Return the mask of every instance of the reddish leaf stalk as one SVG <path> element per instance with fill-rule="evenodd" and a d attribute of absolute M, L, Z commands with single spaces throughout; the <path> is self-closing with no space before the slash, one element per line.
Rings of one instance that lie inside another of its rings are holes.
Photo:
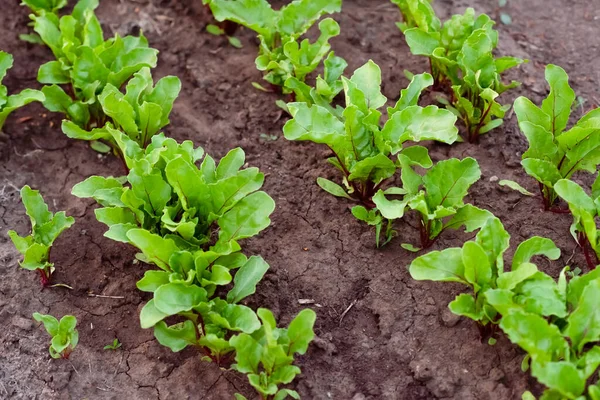
<path fill-rule="evenodd" d="M 553 205 L 553 203 L 550 198 L 550 194 L 548 189 L 541 183 L 539 183 L 539 187 L 542 199 L 542 203 L 544 211 L 548 211 L 559 214 L 565 214 L 570 213 L 570 210 L 566 208 L 562 208 L 558 206 Z"/>
<path fill-rule="evenodd" d="M 583 232 L 579 232 L 577 241 L 579 246 L 583 249 L 583 251 L 586 261 L 587 265 L 590 270 L 596 269 L 596 266 L 600 263 L 597 255 L 592 248 L 588 238 Z"/>
<path fill-rule="evenodd" d="M 69 359 L 71 352 L 72 354 L 73 349 L 70 346 L 61 353 L 61 358 L 64 359 Z"/>
<path fill-rule="evenodd" d="M 479 132 L 485 119 L 489 113 L 491 109 L 493 103 L 490 103 L 490 104 L 485 111 L 481 118 L 479 123 L 473 131 L 469 131 L 468 136 L 469 134 L 469 142 L 472 143 L 476 143 L 478 140 L 479 136 Z"/>
<path fill-rule="evenodd" d="M 486 325 L 482 325 L 479 321 L 475 321 L 480 334 L 480 337 L 481 343 L 484 343 L 486 339 L 493 338 L 497 330 L 497 324 L 493 323 L 489 323 Z"/>
<path fill-rule="evenodd" d="M 40 282 L 42 286 L 42 288 L 46 288 L 49 284 L 50 282 L 50 273 L 47 271 L 43 269 L 39 269 L 37 270 L 40 276 Z"/>
<path fill-rule="evenodd" d="M 420 227 L 420 235 L 421 249 L 426 249 L 430 247 L 434 244 L 437 239 L 437 237 L 433 238 L 434 239 L 430 238 L 431 226 L 431 221 L 429 221 L 425 222 L 422 218 L 421 220 Z"/>

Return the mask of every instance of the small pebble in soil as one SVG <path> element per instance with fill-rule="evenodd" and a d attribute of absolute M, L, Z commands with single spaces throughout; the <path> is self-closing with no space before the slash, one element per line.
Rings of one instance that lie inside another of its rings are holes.
<path fill-rule="evenodd" d="M 498 368 L 492 368 L 489 374 L 489 378 L 495 381 L 499 381 L 505 377 L 505 376 L 504 372 L 500 369 Z"/>
<path fill-rule="evenodd" d="M 442 325 L 446 327 L 452 327 L 456 325 L 460 320 L 460 316 L 456 315 L 450 311 L 447 307 L 445 307 L 441 310 L 441 314 L 440 317 Z"/>
<path fill-rule="evenodd" d="M 317 347 L 323 350 L 324 350 L 327 355 L 327 356 L 331 356 L 337 353 L 337 349 L 335 345 L 330 341 L 320 337 L 316 336 L 313 340 L 313 344 Z"/>
<path fill-rule="evenodd" d="M 18 316 L 14 316 L 12 320 L 12 325 L 25 331 L 30 331 L 34 326 L 34 324 L 32 320 Z"/>
<path fill-rule="evenodd" d="M 409 367 L 413 374 L 414 379 L 418 381 L 426 381 L 431 379 L 434 374 L 430 366 L 431 363 L 430 360 L 424 359 L 422 360 L 414 360 L 410 362 Z"/>
<path fill-rule="evenodd" d="M 71 376 L 71 371 L 67 371 L 69 372 L 56 372 L 52 374 L 49 385 L 52 389 L 56 390 L 60 390 L 66 387 L 70 380 Z"/>

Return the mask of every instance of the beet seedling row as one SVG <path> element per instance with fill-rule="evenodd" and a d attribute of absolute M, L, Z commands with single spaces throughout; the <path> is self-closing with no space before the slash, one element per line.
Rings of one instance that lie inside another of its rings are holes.
<path fill-rule="evenodd" d="M 71 15 L 57 16 L 64 3 L 31 3 L 33 27 L 38 36 L 27 36 L 28 41 L 47 44 L 57 59 L 41 66 L 37 80 L 46 84 L 38 98 L 49 110 L 65 113 L 62 130 L 69 137 L 93 141 L 95 149 L 103 150 L 99 143 L 107 144 L 122 160 L 128 172 L 126 177 L 91 177 L 73 187 L 74 196 L 94 198 L 102 207 L 95 210 L 97 219 L 110 227 L 105 236 L 113 240 L 128 243 L 139 249 L 138 259 L 160 269 L 147 271 L 136 287 L 153 295 L 140 312 L 141 328 L 153 328 L 156 340 L 176 352 L 188 346 L 196 346 L 207 360 L 248 375 L 249 381 L 263 399 L 300 398 L 296 392 L 280 386 L 288 384 L 301 372 L 294 364 L 295 354 L 304 354 L 313 338 L 316 315 L 313 310 L 304 310 L 285 328 L 277 328 L 273 314 L 263 307 L 256 312 L 240 303 L 253 293 L 270 266 L 259 256 L 246 257 L 238 241 L 256 235 L 268 226 L 275 204 L 269 195 L 259 190 L 265 177 L 257 168 L 240 169 L 246 163 L 243 149 L 234 149 L 218 162 L 188 141 L 179 143 L 158 132 L 169 123 L 169 114 L 182 85 L 177 77 L 165 77 L 154 84 L 150 70 L 156 65 L 158 51 L 149 47 L 144 35 L 106 40 L 93 10 L 98 6 L 98 0 L 79 0 Z M 53 269 L 48 256 L 51 245 L 60 233 L 75 222 L 61 212 L 53 216 L 38 193 L 26 186 L 22 191 L 23 201 L 32 222 L 32 235 L 21 239 L 14 231 L 9 233 L 18 250 L 25 254 L 22 267 L 41 270 L 46 284 Z M 53 357 L 67 358 L 78 342 L 75 316 L 66 316 L 61 320 L 35 313 L 34 318 L 42 322 L 53 337 L 50 352 Z M 327 48 L 326 40 L 318 42 L 321 48 Z M 7 70 L 11 60 L 2 64 Z"/>

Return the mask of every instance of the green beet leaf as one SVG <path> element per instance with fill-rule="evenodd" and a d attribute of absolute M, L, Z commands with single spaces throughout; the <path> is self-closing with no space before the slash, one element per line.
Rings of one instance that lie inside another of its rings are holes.
<path fill-rule="evenodd" d="M 439 31 L 441 27 L 441 22 L 437 17 L 433 8 L 431 5 L 431 0 L 392 0 L 392 2 L 398 6 L 403 18 L 403 23 L 397 23 L 398 28 L 403 32 L 411 28 L 420 28 L 424 32 L 432 32 Z"/>
<path fill-rule="evenodd" d="M 573 220 L 570 229 L 571 234 L 583 250 L 589 268 L 594 269 L 599 264 L 600 250 L 600 246 L 596 223 L 595 221 L 598 216 L 598 208 L 597 204 L 600 204 L 600 197 L 593 198 L 588 195 L 580 185 L 568 179 L 560 179 L 554 185 L 554 191 L 560 198 L 566 201 L 573 216 Z M 592 189 L 593 195 L 599 196 L 594 186 L 596 186 L 599 180 L 597 178 Z"/>
<path fill-rule="evenodd" d="M 254 256 L 249 258 L 247 262 L 236 272 L 234 279 L 234 285 L 227 295 L 227 301 L 230 303 L 238 303 L 246 297 L 254 293 L 257 285 L 265 274 L 269 267 L 268 264 L 260 257 Z"/>
<path fill-rule="evenodd" d="M 188 320 L 187 321 L 169 326 L 163 321 L 158 322 L 154 327 L 154 335 L 160 344 L 170 348 L 174 352 L 178 352 L 190 345 L 195 345 L 197 341 L 196 330 L 192 321 Z"/>
<path fill-rule="evenodd" d="M 35 101 L 44 102 L 45 98 L 44 94 L 40 91 L 31 89 L 26 89 L 17 94 L 9 95 L 7 87 L 1 84 L 1 82 L 6 75 L 8 69 L 12 68 L 13 62 L 13 56 L 0 50 L 0 132 L 1 131 L 8 116 L 11 113 L 17 109 Z"/>

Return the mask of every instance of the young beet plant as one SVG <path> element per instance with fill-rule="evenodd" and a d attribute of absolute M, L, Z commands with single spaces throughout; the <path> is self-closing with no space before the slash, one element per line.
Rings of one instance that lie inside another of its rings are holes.
<path fill-rule="evenodd" d="M 490 218 L 473 241 L 466 242 L 462 248 L 452 248 L 431 252 L 416 259 L 410 265 L 410 274 L 414 279 L 453 282 L 458 282 L 470 287 L 472 293 L 459 294 L 449 305 L 450 310 L 457 315 L 465 316 L 477 322 L 483 338 L 487 337 L 492 345 L 495 341 L 494 336 L 498 325 L 512 342 L 524 349 L 527 353 L 522 365 L 524 370 L 531 369 L 531 374 L 548 387 L 540 399 L 597 399 L 600 392 L 598 385 L 589 382 L 600 364 L 600 328 L 597 302 L 600 295 L 600 270 L 595 270 L 583 275 L 567 274 L 569 267 L 564 267 L 557 282 L 531 262 L 534 256 L 544 256 L 551 260 L 560 258 L 560 251 L 550 239 L 535 236 L 524 241 L 517 248 L 514 254 L 510 271 L 505 271 L 503 256 L 509 247 L 510 236 L 497 218 Z M 523 400 L 536 399 L 529 391 L 523 394 Z"/>
<path fill-rule="evenodd" d="M 296 0 L 278 10 L 273 10 L 270 4 L 265 0 L 210 0 L 209 5 L 217 22 L 229 20 L 247 27 L 257 33 L 260 41 L 259 55 L 256 60 L 256 67 L 265 73 L 264 79 L 275 87 L 280 87 L 284 94 L 295 93 L 299 101 L 318 101 L 322 99 L 328 103 L 341 89 L 339 78 L 347 65 L 345 61 L 331 53 L 329 39 L 340 34 L 339 24 L 328 17 L 319 23 L 320 36 L 313 44 L 307 39 L 297 41 L 323 15 L 341 11 L 341 0 Z M 325 57 L 327 57 L 324 78 L 318 78 L 314 94 L 310 95 L 310 88 L 304 83 L 307 75 L 314 71 Z"/>
<path fill-rule="evenodd" d="M 59 10 L 63 8 L 68 4 L 68 0 L 22 0 L 21 6 L 27 6 L 34 14 L 39 15 L 43 13 L 52 13 L 57 14 Z M 35 44 L 43 44 L 43 42 L 40 37 L 40 36 L 35 33 L 31 33 L 29 34 L 23 34 L 19 35 L 19 38 L 24 41 Z M 33 22 L 28 25 L 33 26 Z"/>
<path fill-rule="evenodd" d="M 69 0 L 22 0 L 21 4 L 30 8 L 34 13 L 38 15 L 44 12 L 55 13 L 66 6 Z"/>
<path fill-rule="evenodd" d="M 438 32 L 441 28 L 441 21 L 437 17 L 431 4 L 431 0 L 390 0 L 399 7 L 401 13 L 404 21 L 397 23 L 398 28 L 403 32 L 412 28 L 420 28 L 427 32 Z"/>
<path fill-rule="evenodd" d="M 270 266 L 259 256 L 245 257 L 237 241 L 257 235 L 271 223 L 269 217 L 274 209 L 274 201 L 264 192 L 260 191 L 265 176 L 256 168 L 240 169 L 245 163 L 245 153 L 240 149 L 231 150 L 219 163 L 188 141 L 180 144 L 159 134 L 153 137 L 150 145 L 144 149 L 122 132 L 108 128 L 114 139 L 120 146 L 130 171 L 125 184 L 115 178 L 91 177 L 73 188 L 73 194 L 79 197 L 92 197 L 103 207 L 96 210 L 97 219 L 110 227 L 105 236 L 134 246 L 139 249 L 138 259 L 161 269 L 148 271 L 137 285 L 140 290 L 154 294 L 142 310 L 140 317 L 142 328 L 153 328 L 156 340 L 176 352 L 188 346 L 196 347 L 205 354 L 205 358 L 226 367 L 231 365 L 236 354 L 234 345 L 230 340 L 238 334 L 258 335 L 262 325 L 254 311 L 240 302 L 252 293 Z M 281 375 L 274 375 L 265 390 L 290 381 Z M 259 373 L 261 386 L 264 376 Z M 266 373 L 274 373 L 271 367 Z"/>
<path fill-rule="evenodd" d="M 600 278 L 599 269 L 572 279 L 567 283 L 563 273 L 558 282 L 561 298 L 552 298 L 560 308 L 562 316 L 556 315 L 549 319 L 535 310 L 530 312 L 526 307 L 512 301 L 506 301 L 496 306 L 504 313 L 499 325 L 512 342 L 520 346 L 527 354 L 523 364 L 523 370 L 530 369 L 533 376 L 547 388 L 539 399 L 600 399 L 600 385 L 597 374 L 600 363 L 600 328 L 597 302 L 600 295 Z M 524 392 L 522 400 L 535 400 L 535 396 L 529 392 Z M 540 292 L 539 299 L 545 298 Z"/>
<path fill-rule="evenodd" d="M 48 334 L 52 337 L 49 349 L 51 357 L 57 359 L 59 358 L 68 359 L 70 355 L 78 343 L 79 339 L 79 335 L 77 329 L 76 330 L 77 321 L 76 317 L 69 315 L 63 316 L 60 321 L 51 315 L 36 313 L 32 314 L 35 321 L 42 322 Z"/>
<path fill-rule="evenodd" d="M 13 56 L 0 50 L 0 131 L 1 131 L 6 120 L 10 113 L 23 106 L 35 101 L 44 102 L 45 97 L 41 91 L 30 89 L 26 89 L 18 94 L 8 95 L 7 87 L 1 84 L 7 72 L 13 65 Z"/>
<path fill-rule="evenodd" d="M 450 310 L 455 314 L 467 317 L 477 322 L 483 338 L 492 338 L 500 316 L 499 311 L 494 305 L 500 300 L 513 299 L 527 309 L 545 316 L 555 315 L 564 317 L 566 311 L 564 304 L 560 305 L 561 293 L 561 286 L 556 284 L 552 278 L 537 269 L 536 265 L 530 262 L 534 255 L 543 255 L 554 261 L 560 256 L 560 251 L 551 240 L 539 237 L 533 237 L 521 243 L 517 248 L 513 257 L 511 271 L 505 272 L 503 256 L 509 247 L 510 236 L 506 231 L 499 219 L 494 217 L 488 219 L 476 236 L 475 240 L 466 242 L 462 248 L 451 248 L 440 251 L 433 251 L 417 258 L 410 264 L 409 271 L 413 279 L 450 282 L 458 282 L 470 287 L 472 292 L 460 294 L 449 305 Z"/>
<path fill-rule="evenodd" d="M 424 147 L 402 147 L 408 141 L 435 140 L 450 144 L 458 138 L 455 122 L 456 118 L 452 113 L 434 106 L 422 107 L 417 105 L 421 91 L 433 83 L 430 74 L 416 75 L 406 89 L 402 90 L 400 98 L 394 107 L 388 108 L 388 120 L 381 128 L 381 113 L 378 109 L 388 101 L 381 93 L 381 70 L 372 60 L 368 63 L 356 70 L 350 79 L 342 77 L 343 86 L 346 99 L 346 107 L 337 109 L 298 102 L 288 104 L 292 117 L 283 128 L 285 137 L 289 140 L 305 140 L 327 145 L 335 155 L 327 160 L 343 174 L 342 186 L 324 178 L 318 178 L 317 182 L 321 188 L 333 195 L 359 201 L 365 207 L 353 213 L 358 217 L 376 226 L 378 243 L 383 222 L 373 210 L 376 206 L 373 195 L 392 178 L 401 166 L 401 158 L 410 163 L 423 166 L 430 160 Z M 388 225 L 386 236 L 391 239 L 391 226 Z M 389 158 L 394 155 L 399 155 L 397 162 Z"/>
<path fill-rule="evenodd" d="M 373 198 L 376 207 L 375 212 L 376 216 L 388 221 L 388 227 L 395 220 L 403 217 L 407 209 L 417 211 L 420 217 L 420 247 L 416 247 L 410 244 L 402 244 L 402 247 L 410 251 L 417 251 L 430 247 L 445 229 L 458 229 L 462 226 L 466 226 L 466 232 L 471 232 L 482 227 L 488 219 L 494 217 L 489 211 L 481 209 L 470 204 L 464 204 L 463 200 L 472 184 L 480 178 L 480 171 L 477 161 L 471 158 L 466 158 L 462 160 L 450 159 L 439 162 L 421 176 L 412 169 L 416 157 L 414 153 L 419 151 L 423 154 L 421 162 L 417 165 L 423 168 L 429 168 L 433 165 L 426 153 L 425 148 L 418 146 L 412 146 L 399 155 L 399 161 L 402 168 L 401 178 L 403 187 L 391 187 L 384 190 L 380 189 Z M 352 211 L 357 218 L 369 222 L 369 218 L 363 218 L 368 211 L 362 206 L 355 206 Z M 398 200 L 389 198 L 390 196 L 402 197 Z M 413 152 L 412 157 L 408 156 L 409 150 Z"/>
<path fill-rule="evenodd" d="M 144 99 L 161 107 L 164 103 L 156 98 L 165 96 L 167 104 L 170 98 L 177 95 L 178 91 L 165 90 L 165 92 L 152 95 L 150 87 L 139 82 L 137 91 L 125 99 L 115 93 L 115 88 L 119 88 L 144 67 L 152 68 L 156 66 L 158 51 L 149 47 L 146 39 L 142 34 L 138 37 L 128 36 L 122 38 L 117 34 L 113 39 L 105 40 L 100 24 L 94 13 L 94 9 L 98 6 L 98 0 L 79 0 L 75 6 L 71 15 L 66 15 L 59 18 L 57 14 L 43 11 L 30 16 L 34 24 L 34 29 L 41 39 L 52 51 L 56 59 L 41 66 L 38 72 L 38 81 L 46 85 L 42 90 L 46 97 L 43 105 L 50 111 L 63 113 L 67 118 L 79 127 L 85 130 L 104 126 L 108 121 L 127 130 L 131 135 L 145 137 L 147 129 L 155 129 L 159 121 L 166 116 L 164 110 L 161 117 L 154 117 L 154 109 L 139 110 L 135 105 L 143 106 Z M 70 128 L 64 132 L 75 137 L 93 140 L 93 134 L 84 135 Z M 123 118 L 115 120 L 115 114 L 122 112 L 126 114 Z M 59 85 L 66 85 L 66 91 Z M 127 105 L 131 106 L 135 109 L 131 111 Z M 105 113 L 105 108 L 109 110 L 109 115 Z M 147 81 L 146 77 L 137 80 Z M 130 122 L 129 116 L 135 120 Z M 136 124 L 137 129 L 132 128 Z"/>
<path fill-rule="evenodd" d="M 585 192 L 583 188 L 573 181 L 566 179 L 559 180 L 554 186 L 554 190 L 559 197 L 566 201 L 573 216 L 573 222 L 570 228 L 571 234 L 579 245 L 583 250 L 587 264 L 589 269 L 595 269 L 600 262 L 600 240 L 596 223 L 596 219 L 599 215 L 600 203 L 600 178 L 597 177 L 592 187 L 592 195 L 591 197 Z"/>
<path fill-rule="evenodd" d="M 430 59 L 432 74 L 437 87 L 451 89 L 451 100 L 447 105 L 466 125 L 469 142 L 475 142 L 480 135 L 488 132 L 502 124 L 504 115 L 511 105 L 502 106 L 495 99 L 506 90 L 516 87 L 519 83 L 514 81 L 505 86 L 500 75 L 509 69 L 522 64 L 524 60 L 513 57 L 494 58 L 493 52 L 498 42 L 498 32 L 493 29 L 494 22 L 485 13 L 476 18 L 473 9 L 469 8 L 464 15 L 455 15 L 441 26 L 438 22 L 405 30 L 404 34 L 413 54 L 426 56 Z"/>
<path fill-rule="evenodd" d="M 149 67 L 144 67 L 129 80 L 124 94 L 116 87 L 108 83 L 98 97 L 98 101 L 107 120 L 106 126 L 86 131 L 72 121 L 64 120 L 62 126 L 63 132 L 71 138 L 108 143 L 116 153 L 123 157 L 119 148 L 116 144 L 107 128 L 114 127 L 126 133 L 128 137 L 144 148 L 150 143 L 152 137 L 157 134 L 165 126 L 169 124 L 169 115 L 181 88 L 180 79 L 174 76 L 167 76 L 161 79 L 154 85 Z"/>
<path fill-rule="evenodd" d="M 296 399 L 300 398 L 297 392 L 287 389 L 278 390 L 278 385 L 290 383 L 301 371 L 297 366 L 292 365 L 295 354 L 304 354 L 314 337 L 313 327 L 316 319 L 314 311 L 307 309 L 303 310 L 292 320 L 287 328 L 277 328 L 275 319 L 271 311 L 263 308 L 256 310 L 262 325 L 260 329 L 251 335 L 243 333 L 233 337 L 230 342 L 236 351 L 236 363 L 231 367 L 240 372 L 248 374 L 249 381 L 262 398 L 275 400 L 284 399 L 289 396 Z M 236 393 L 236 400 L 246 400 L 244 396 Z"/>
<path fill-rule="evenodd" d="M 582 170 L 595 173 L 600 160 L 600 113 L 598 109 L 593 110 L 584 115 L 571 129 L 566 130 L 573 103 L 576 97 L 568 82 L 568 76 L 564 70 L 557 66 L 551 64 L 546 67 L 545 75 L 550 87 L 550 92 L 547 98 L 542 102 L 541 107 L 536 106 L 528 98 L 520 97 L 515 100 L 514 109 L 519 122 L 519 127 L 529 142 L 529 148 L 523 155 L 522 165 L 526 173 L 538 181 L 545 211 L 567 212 L 555 206 L 557 195 L 553 186 L 561 179 L 570 179 L 575 172 Z"/>
<path fill-rule="evenodd" d="M 20 266 L 25 269 L 39 272 L 42 287 L 47 286 L 50 282 L 51 275 L 54 270 L 54 264 L 49 261 L 50 251 L 53 243 L 63 231 L 67 229 L 73 225 L 75 221 L 73 217 L 67 217 L 63 210 L 55 214 L 49 211 L 47 205 L 38 191 L 32 189 L 28 186 L 24 186 L 21 190 L 21 198 L 31 222 L 31 234 L 25 237 L 19 236 L 14 230 L 9 230 L 8 234 L 17 250 L 24 256 L 23 261 L 19 262 Z"/>

